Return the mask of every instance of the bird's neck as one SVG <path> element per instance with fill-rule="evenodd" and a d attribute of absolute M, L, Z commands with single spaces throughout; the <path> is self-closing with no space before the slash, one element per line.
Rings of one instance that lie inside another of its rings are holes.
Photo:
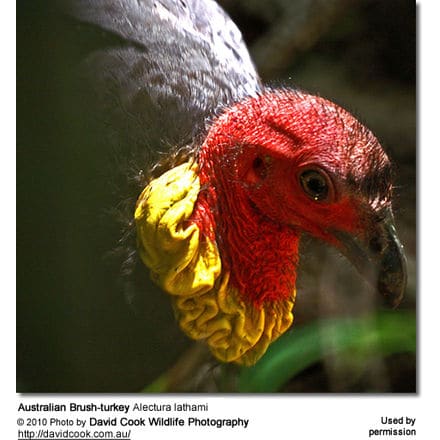
<path fill-rule="evenodd" d="M 222 268 L 230 273 L 230 283 L 242 294 L 244 299 L 251 301 L 256 307 L 268 302 L 281 301 L 291 297 L 295 287 L 299 237 L 297 232 L 286 226 L 275 223 L 261 214 L 247 197 L 240 181 L 236 179 L 231 179 L 231 170 L 202 152 L 200 159 L 200 179 L 201 189 L 192 218 L 199 226 L 204 236 L 217 242 L 222 262 Z"/>

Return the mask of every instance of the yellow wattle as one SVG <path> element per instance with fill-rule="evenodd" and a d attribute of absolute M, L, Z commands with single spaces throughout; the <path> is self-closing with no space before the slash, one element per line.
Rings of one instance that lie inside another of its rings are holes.
<path fill-rule="evenodd" d="M 290 327 L 293 320 L 292 312 L 295 296 L 295 290 L 287 300 L 268 303 L 258 307 L 249 302 L 233 287 L 229 285 L 229 273 L 222 271 L 221 259 L 216 242 L 201 236 L 201 232 L 196 224 L 190 221 L 200 189 L 197 164 L 188 162 L 173 168 L 148 184 L 139 197 L 136 207 L 135 216 L 139 254 L 144 264 L 149 268 L 153 281 L 171 295 L 176 316 L 182 330 L 193 339 L 206 341 L 214 355 L 223 362 L 235 362 L 246 365 L 253 365 L 265 352 L 269 344 Z"/>

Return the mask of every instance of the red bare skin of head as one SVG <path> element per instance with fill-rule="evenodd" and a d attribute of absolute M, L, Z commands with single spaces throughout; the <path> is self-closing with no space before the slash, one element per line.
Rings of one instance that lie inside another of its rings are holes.
<path fill-rule="evenodd" d="M 296 91 L 270 91 L 261 96 L 249 99 L 232 107 L 215 120 L 199 152 L 200 180 L 202 187 L 193 216 L 206 236 L 217 241 L 224 269 L 231 272 L 230 281 L 246 298 L 256 305 L 289 297 L 295 285 L 299 237 L 302 232 L 307 232 L 338 247 L 338 239 L 331 233 L 335 230 L 361 235 L 371 226 L 365 219 L 364 213 L 374 211 L 379 216 L 390 204 L 391 186 L 389 182 L 390 168 L 389 160 L 375 137 L 349 113 L 332 103 L 321 98 Z M 311 177 L 309 189 L 303 182 Z M 319 180 L 313 180 L 318 173 Z"/>

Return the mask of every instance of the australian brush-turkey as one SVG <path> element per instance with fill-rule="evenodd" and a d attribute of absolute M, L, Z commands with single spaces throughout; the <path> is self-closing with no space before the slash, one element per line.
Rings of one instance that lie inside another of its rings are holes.
<path fill-rule="evenodd" d="M 250 365 L 258 361 L 271 343 L 292 325 L 299 242 L 302 233 L 308 233 L 339 249 L 392 306 L 398 305 L 406 288 L 405 258 L 393 224 L 391 168 L 390 161 L 375 136 L 348 112 L 332 102 L 297 89 L 275 89 L 264 86 L 256 73 L 239 31 L 222 9 L 211 0 L 78 0 L 69 3 L 69 16 L 80 24 L 76 31 L 81 34 L 95 32 L 100 42 L 89 49 L 82 67 L 88 79 L 92 78 L 100 113 L 108 127 L 109 145 L 143 154 L 145 159 L 136 162 L 138 189 L 133 200 L 131 228 L 136 231 L 136 252 L 131 253 L 124 267 L 142 260 L 154 282 L 170 295 L 177 320 L 182 330 L 193 339 L 206 341 L 214 355 L 221 361 Z M 144 294 L 149 295 L 149 285 L 144 285 Z"/>

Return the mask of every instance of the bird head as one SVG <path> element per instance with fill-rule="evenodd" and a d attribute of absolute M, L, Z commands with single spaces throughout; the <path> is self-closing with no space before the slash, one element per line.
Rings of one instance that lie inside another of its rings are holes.
<path fill-rule="evenodd" d="M 392 195 L 392 169 L 390 161 L 376 137 L 351 114 L 328 100 L 299 91 L 275 90 L 240 103 L 225 112 L 213 125 L 202 148 L 200 162 L 208 164 L 208 182 L 221 176 L 222 191 L 233 191 L 233 202 L 248 203 L 248 208 L 278 226 L 286 226 L 299 233 L 306 232 L 338 248 L 378 290 L 393 307 L 399 304 L 406 284 L 405 259 L 394 225 L 391 207 Z"/>
<path fill-rule="evenodd" d="M 207 340 L 213 353 L 221 360 L 253 365 L 264 352 L 268 345 L 292 324 L 299 239 L 302 233 L 308 233 L 338 248 L 393 307 L 400 303 L 406 283 L 405 258 L 392 221 L 391 204 L 392 189 L 390 161 L 375 136 L 348 112 L 323 98 L 292 90 L 269 90 L 258 96 L 249 98 L 228 108 L 214 120 L 192 163 L 157 182 L 157 190 L 150 186 L 139 199 L 137 211 L 137 225 L 150 221 L 149 231 L 168 231 L 166 238 L 153 236 L 143 240 L 145 232 L 138 226 L 141 255 L 156 281 L 173 296 L 176 315 L 183 330 L 193 338 Z M 151 194 L 164 194 L 164 188 L 172 194 L 160 203 L 152 201 Z M 180 248 L 171 244 L 178 236 Z M 160 215 L 151 214 L 160 205 Z M 178 187 L 179 196 L 169 188 Z M 172 265 L 163 264 L 171 258 Z"/>

